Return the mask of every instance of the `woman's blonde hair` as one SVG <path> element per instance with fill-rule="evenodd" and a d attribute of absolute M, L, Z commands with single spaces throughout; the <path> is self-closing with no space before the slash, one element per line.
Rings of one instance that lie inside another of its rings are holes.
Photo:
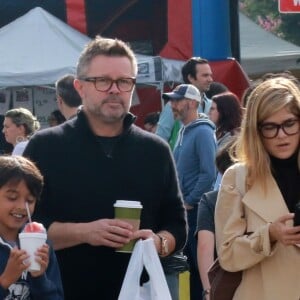
<path fill-rule="evenodd" d="M 15 125 L 19 126 L 23 125 L 25 130 L 25 137 L 28 138 L 36 131 L 40 128 L 40 124 L 37 119 L 28 109 L 24 108 L 16 108 L 14 109 L 8 110 L 5 115 L 5 117 L 10 118 Z"/>
<path fill-rule="evenodd" d="M 263 145 L 261 136 L 259 133 L 259 126 L 263 121 L 283 108 L 285 108 L 291 113 L 300 118 L 300 89 L 290 80 L 283 77 L 275 78 L 269 79 L 258 84 L 249 96 L 246 109 L 241 128 L 241 132 L 236 144 L 235 153 L 236 162 L 237 161 L 244 163 L 248 169 L 248 176 L 247 181 L 248 187 L 251 187 L 255 180 L 261 183 L 265 188 L 266 184 L 265 180 L 271 172 L 269 156 Z M 300 167 L 300 154 L 298 157 L 299 169 Z"/>

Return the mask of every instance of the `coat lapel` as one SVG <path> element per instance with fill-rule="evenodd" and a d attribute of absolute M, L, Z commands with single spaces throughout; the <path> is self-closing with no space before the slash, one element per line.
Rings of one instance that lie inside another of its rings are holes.
<path fill-rule="evenodd" d="M 265 193 L 263 190 L 262 185 L 256 182 L 247 193 L 243 197 L 242 201 L 246 206 L 257 214 L 263 219 L 267 222 L 272 222 L 285 214 L 289 213 L 288 209 L 281 193 L 273 177 L 269 176 L 267 180 L 267 188 Z"/>

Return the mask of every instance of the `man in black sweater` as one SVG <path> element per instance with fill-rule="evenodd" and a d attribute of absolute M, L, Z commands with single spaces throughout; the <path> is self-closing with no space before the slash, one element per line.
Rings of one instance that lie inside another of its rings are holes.
<path fill-rule="evenodd" d="M 133 125 L 134 118 L 129 112 L 137 71 L 136 59 L 130 48 L 122 41 L 97 37 L 89 43 L 80 56 L 77 68 L 77 76 L 73 83 L 82 99 L 83 107 L 76 117 L 59 126 L 41 131 L 31 139 L 24 153 L 37 164 L 45 178 L 45 187 L 35 217 L 47 226 L 48 234 L 54 245 L 60 265 L 65 293 L 65 300 L 94 299 L 112 300 L 117 299 L 126 270 L 130 255 L 116 252 L 116 249 L 136 238 L 153 238 L 155 245 L 160 256 L 167 256 L 183 247 L 186 241 L 186 225 L 185 214 L 174 165 L 170 150 L 166 143 L 154 135 L 146 132 Z M 141 218 L 140 230 L 134 232 L 130 224 L 121 220 L 115 219 L 113 205 L 117 199 L 140 201 L 143 206 Z"/>

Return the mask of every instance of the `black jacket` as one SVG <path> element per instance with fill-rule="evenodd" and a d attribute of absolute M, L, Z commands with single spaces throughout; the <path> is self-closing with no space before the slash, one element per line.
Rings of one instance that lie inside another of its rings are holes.
<path fill-rule="evenodd" d="M 84 113 L 80 112 L 77 118 L 71 120 L 59 126 L 41 131 L 32 137 L 25 151 L 24 155 L 36 162 L 45 178 L 45 185 L 40 204 L 37 208 L 36 218 L 48 227 L 53 221 L 66 222 L 88 222 L 103 218 L 114 218 L 113 204 L 117 199 L 141 201 L 143 207 L 140 227 L 150 229 L 156 232 L 160 230 L 168 230 L 176 237 L 176 251 L 184 246 L 186 239 L 186 226 L 185 215 L 173 160 L 169 147 L 164 141 L 152 134 L 146 132 L 132 124 L 135 119 L 129 113 L 124 120 L 124 132 L 118 139 L 109 155 L 105 154 L 99 140 L 90 129 Z M 65 292 L 66 300 L 87 299 L 105 299 L 110 300 L 117 299 L 130 256 L 122 253 L 116 253 L 114 249 L 102 246 L 98 247 L 83 244 L 78 246 L 57 251 L 57 255 L 60 265 Z"/>

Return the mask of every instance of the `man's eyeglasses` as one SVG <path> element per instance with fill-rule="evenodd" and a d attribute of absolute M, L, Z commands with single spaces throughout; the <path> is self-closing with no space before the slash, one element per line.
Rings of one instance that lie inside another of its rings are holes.
<path fill-rule="evenodd" d="M 120 92 L 128 92 L 132 91 L 133 87 L 135 86 L 136 80 L 135 78 L 121 78 L 114 80 L 108 77 L 80 77 L 79 80 L 82 80 L 88 82 L 92 82 L 94 85 L 96 90 L 102 92 L 106 92 L 111 89 L 112 85 L 115 83 Z"/>
<path fill-rule="evenodd" d="M 287 120 L 280 124 L 272 123 L 263 123 L 259 125 L 259 129 L 261 134 L 264 138 L 269 139 L 275 138 L 278 134 L 279 133 L 279 129 L 282 129 L 285 134 L 289 136 L 299 133 L 300 127 L 300 122 L 299 118 L 293 118 Z"/>

